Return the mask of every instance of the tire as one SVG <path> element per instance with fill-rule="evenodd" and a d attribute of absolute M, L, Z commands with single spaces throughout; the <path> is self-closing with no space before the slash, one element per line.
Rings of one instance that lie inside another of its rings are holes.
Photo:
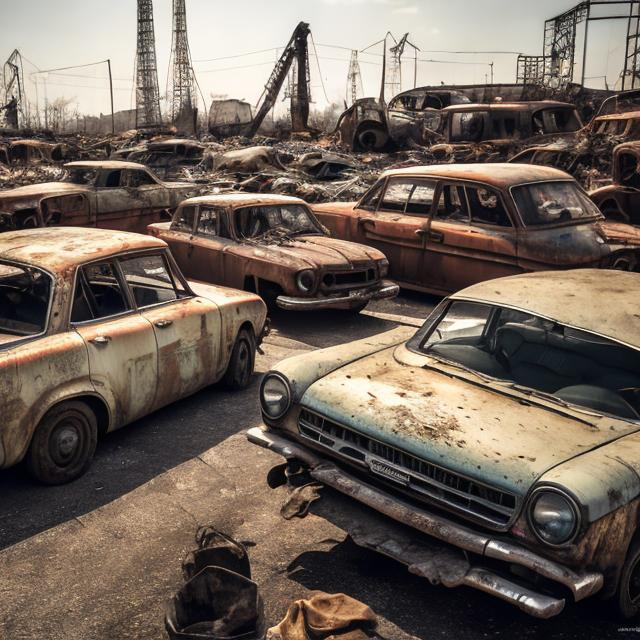
<path fill-rule="evenodd" d="M 638 271 L 638 259 L 635 253 L 627 252 L 622 252 L 611 262 L 611 269 L 632 272 Z"/>
<path fill-rule="evenodd" d="M 269 311 L 276 311 L 280 309 L 278 306 L 276 301 L 278 297 L 282 293 L 282 289 L 278 285 L 267 282 L 260 282 L 259 285 L 258 294 L 264 301 Z"/>
<path fill-rule="evenodd" d="M 629 548 L 621 574 L 619 584 L 613 599 L 615 603 L 618 615 L 626 620 L 634 617 L 640 612 L 640 538 L 636 537 L 632 542 Z"/>
<path fill-rule="evenodd" d="M 81 401 L 65 401 L 51 409 L 42 419 L 36 429 L 26 456 L 27 469 L 34 478 L 44 484 L 57 485 L 70 482 L 84 474 L 91 464 L 96 449 L 98 432 L 96 417 L 89 407 Z"/>
<path fill-rule="evenodd" d="M 248 386 L 254 370 L 256 347 L 255 337 L 252 330 L 242 329 L 239 333 L 233 348 L 228 366 L 221 382 L 225 388 L 232 390 L 241 390 Z"/>
<path fill-rule="evenodd" d="M 610 205 L 603 207 L 602 212 L 606 219 L 612 222 L 616 222 L 621 223 L 630 224 L 629 216 L 622 212 L 617 206 L 613 205 Z"/>

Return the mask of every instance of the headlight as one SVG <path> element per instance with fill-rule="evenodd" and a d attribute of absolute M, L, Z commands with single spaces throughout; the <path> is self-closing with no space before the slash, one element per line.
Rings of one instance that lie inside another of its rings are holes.
<path fill-rule="evenodd" d="M 529 507 L 529 522 L 535 534 L 544 542 L 550 545 L 561 545 L 571 540 L 575 535 L 578 529 L 580 516 L 577 506 L 569 496 L 554 490 L 542 489 L 533 494 Z"/>
<path fill-rule="evenodd" d="M 282 376 L 276 373 L 268 373 L 262 381 L 260 395 L 262 409 L 265 415 L 270 419 L 277 420 L 284 416 L 289 409 L 291 404 L 291 391 L 287 380 Z"/>
<path fill-rule="evenodd" d="M 310 292 L 314 288 L 315 280 L 315 274 L 313 270 L 306 270 L 299 272 L 296 278 L 296 283 L 299 290 L 306 293 Z"/>
<path fill-rule="evenodd" d="M 387 259 L 383 259 L 378 262 L 379 274 L 381 278 L 385 277 L 388 275 L 389 267 L 389 263 Z"/>

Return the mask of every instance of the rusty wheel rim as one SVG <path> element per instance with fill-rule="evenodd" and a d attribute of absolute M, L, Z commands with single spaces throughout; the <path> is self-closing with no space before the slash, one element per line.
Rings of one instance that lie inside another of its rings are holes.
<path fill-rule="evenodd" d="M 57 426 L 52 433 L 49 442 L 49 451 L 51 458 L 56 465 L 63 467 L 68 466 L 76 460 L 82 449 L 83 431 L 82 426 L 76 418 L 68 417 Z"/>
<path fill-rule="evenodd" d="M 640 604 L 640 556 L 636 556 L 631 567 L 628 580 L 627 587 L 628 596 L 632 604 L 636 605 Z"/>
<path fill-rule="evenodd" d="M 238 346 L 238 360 L 237 373 L 239 381 L 244 384 L 248 379 L 250 375 L 251 361 L 251 355 L 248 343 L 244 340 L 241 340 Z"/>

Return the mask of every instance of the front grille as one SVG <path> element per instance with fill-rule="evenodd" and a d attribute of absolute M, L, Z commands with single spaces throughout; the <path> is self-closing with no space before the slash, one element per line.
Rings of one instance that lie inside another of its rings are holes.
<path fill-rule="evenodd" d="M 376 475 L 401 485 L 411 493 L 442 505 L 463 515 L 482 522 L 493 528 L 506 529 L 515 516 L 518 503 L 515 495 L 489 486 L 425 461 L 410 454 L 340 425 L 304 408 L 300 414 L 298 425 L 300 435 L 331 450 L 339 456 L 366 467 Z"/>
<path fill-rule="evenodd" d="M 323 285 L 328 288 L 337 287 L 365 285 L 370 284 L 376 281 L 376 272 L 374 268 L 364 270 L 343 272 L 333 272 L 325 273 L 322 278 Z"/>

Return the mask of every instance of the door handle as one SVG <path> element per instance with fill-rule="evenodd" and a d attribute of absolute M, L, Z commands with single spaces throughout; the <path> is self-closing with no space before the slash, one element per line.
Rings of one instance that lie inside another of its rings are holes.
<path fill-rule="evenodd" d="M 99 345 L 104 345 L 108 344 L 111 339 L 111 337 L 107 335 L 99 335 L 89 340 L 91 343 Z"/>
<path fill-rule="evenodd" d="M 444 233 L 439 232 L 435 231 L 430 231 L 428 235 L 429 240 L 430 240 L 437 243 L 443 243 L 444 241 Z"/>
<path fill-rule="evenodd" d="M 173 322 L 172 320 L 160 320 L 154 323 L 156 327 L 161 328 L 165 328 L 170 326 L 174 323 Z"/>
<path fill-rule="evenodd" d="M 375 219 L 371 218 L 358 218 L 358 219 L 357 223 L 358 227 L 362 227 L 369 223 L 375 223 Z"/>
<path fill-rule="evenodd" d="M 416 229 L 414 233 L 415 235 L 420 237 L 428 234 L 428 231 L 425 229 Z"/>

